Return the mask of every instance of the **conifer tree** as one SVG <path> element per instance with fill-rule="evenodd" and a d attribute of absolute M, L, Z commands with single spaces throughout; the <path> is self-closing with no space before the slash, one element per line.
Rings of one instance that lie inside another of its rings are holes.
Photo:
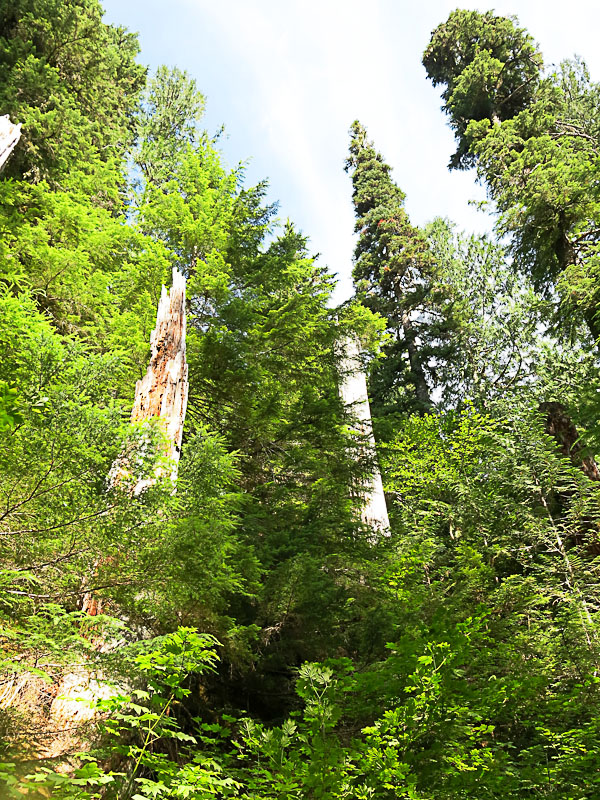
<path fill-rule="evenodd" d="M 450 115 L 450 126 L 454 131 L 458 146 L 449 163 L 450 169 L 471 167 L 476 163 L 473 145 L 476 140 L 475 129 L 468 125 L 473 121 L 488 120 L 496 125 L 513 118 L 529 105 L 535 97 L 540 81 L 541 57 L 531 36 L 524 30 L 517 27 L 517 18 L 496 16 L 490 11 L 484 13 L 457 9 L 450 14 L 447 21 L 437 27 L 423 56 L 423 63 L 434 86 L 441 85 L 445 87 L 442 93 L 443 109 Z"/>
<path fill-rule="evenodd" d="M 143 183 L 162 185 L 173 177 L 188 147 L 194 147 L 200 134 L 199 124 L 204 112 L 204 97 L 198 89 L 195 80 L 184 71 L 162 65 L 145 88 L 137 115 L 137 145 L 132 159 L 140 172 Z"/>
<path fill-rule="evenodd" d="M 434 32 L 422 59 L 432 83 L 443 87 L 444 108 L 459 145 L 450 162 L 450 167 L 475 167 L 499 213 L 498 231 L 510 235 L 515 264 L 530 274 L 538 290 L 554 301 L 560 299 L 556 322 L 574 332 L 577 322 L 584 321 L 594 341 L 600 337 L 599 311 L 600 289 L 597 273 L 600 210 L 595 185 L 589 178 L 597 172 L 600 119 L 598 115 L 600 87 L 591 81 L 585 64 L 579 59 L 563 62 L 558 70 L 545 72 L 543 62 L 530 34 L 516 26 L 517 19 L 456 10 Z"/>
<path fill-rule="evenodd" d="M 5 171 L 5 177 L 24 177 L 31 182 L 71 183 L 74 169 L 89 174 L 100 169 L 101 165 L 118 163 L 132 142 L 134 131 L 134 115 L 139 93 L 145 84 L 145 68 L 134 60 L 139 50 L 137 37 L 123 28 L 106 24 L 102 20 L 103 10 L 98 0 L 42 0 L 17 0 L 10 2 L 0 3 L 0 107 L 13 121 L 23 123 L 22 139 Z"/>
<path fill-rule="evenodd" d="M 387 331 L 392 336 L 385 350 L 386 359 L 372 374 L 371 388 L 376 413 L 385 408 L 411 408 L 422 411 L 432 407 L 431 393 L 432 361 L 434 351 L 439 345 L 439 315 L 433 310 L 435 263 L 425 235 L 411 223 L 404 207 L 404 194 L 391 178 L 390 169 L 367 136 L 366 129 L 356 120 L 351 127 L 350 153 L 346 163 L 346 170 L 352 173 L 353 200 L 356 217 L 355 231 L 360 234 L 355 250 L 353 276 L 358 297 L 369 308 L 387 318 Z"/>

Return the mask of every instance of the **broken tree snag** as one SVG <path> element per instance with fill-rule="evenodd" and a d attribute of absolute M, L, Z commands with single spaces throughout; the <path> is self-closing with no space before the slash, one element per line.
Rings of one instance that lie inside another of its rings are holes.
<path fill-rule="evenodd" d="M 354 419 L 359 440 L 363 443 L 364 453 L 372 464 L 371 472 L 362 482 L 359 492 L 362 497 L 361 520 L 379 534 L 389 535 L 389 521 L 381 474 L 377 465 L 370 407 L 368 398 L 366 378 L 360 360 L 359 343 L 355 337 L 347 337 L 340 345 L 340 374 L 339 393 L 343 403 Z"/>
<path fill-rule="evenodd" d="M 174 268 L 172 289 L 169 293 L 163 285 L 157 312 L 156 326 L 150 337 L 151 353 L 150 361 L 145 377 L 136 383 L 135 398 L 131 415 L 131 422 L 159 422 L 168 467 L 159 466 L 155 471 L 155 477 L 137 480 L 131 493 L 137 495 L 169 471 L 172 482 L 176 481 L 188 396 L 188 368 L 186 360 L 186 319 L 185 296 L 186 282 L 184 276 Z M 45 757 L 60 757 L 81 747 L 86 728 L 97 720 L 98 713 L 93 704 L 97 699 L 110 697 L 121 691 L 126 694 L 125 686 L 110 687 L 101 673 L 92 677 L 84 667 L 66 673 L 59 682 L 55 699 L 51 702 L 49 718 L 57 734 L 45 753 Z M 114 488 L 131 473 L 132 454 L 124 454 L 113 465 L 109 475 L 109 482 Z M 92 616 L 102 612 L 102 598 L 89 591 L 82 594 L 82 610 Z M 110 650 L 116 646 L 101 639 L 94 644 L 95 649 Z M 96 560 L 93 570 L 97 569 L 100 563 Z"/>
<path fill-rule="evenodd" d="M 185 303 L 186 279 L 177 269 L 173 269 L 173 281 L 170 293 L 163 284 L 157 311 L 156 326 L 150 337 L 151 354 L 148 368 L 145 377 L 136 383 L 135 397 L 131 414 L 131 422 L 158 422 L 165 457 L 154 471 L 154 477 L 130 478 L 135 469 L 136 452 L 124 453 L 114 462 L 107 479 L 112 488 L 126 486 L 134 496 L 138 496 L 146 489 L 169 472 L 172 483 L 176 482 L 188 396 L 188 366 L 186 360 L 186 308 Z M 92 617 L 102 612 L 102 599 L 90 591 L 82 591 L 81 610 Z M 93 575 L 101 563 L 97 560 L 93 566 Z M 82 589 L 91 578 L 86 575 Z"/>
<path fill-rule="evenodd" d="M 0 171 L 1 171 L 21 137 L 21 124 L 13 124 L 8 115 L 0 116 Z"/>
<path fill-rule="evenodd" d="M 163 285 L 158 307 L 156 326 L 150 337 L 151 353 L 150 361 L 145 377 L 136 383 L 135 398 L 131 415 L 131 422 L 159 420 L 165 443 L 165 448 L 171 467 L 171 481 L 176 482 L 188 396 L 188 366 L 186 360 L 186 312 L 185 301 L 186 279 L 177 269 L 173 269 L 173 281 L 170 293 Z M 138 494 L 150 482 L 140 481 L 133 493 Z"/>

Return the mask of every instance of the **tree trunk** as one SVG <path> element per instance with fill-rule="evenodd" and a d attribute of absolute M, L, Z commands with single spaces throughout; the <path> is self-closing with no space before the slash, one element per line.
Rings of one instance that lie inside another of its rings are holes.
<path fill-rule="evenodd" d="M 573 465 L 581 469 L 584 474 L 591 480 L 595 482 L 600 481 L 600 472 L 593 457 L 584 455 L 584 450 L 579 440 L 580 436 L 564 405 L 555 401 L 550 401 L 539 404 L 539 411 L 546 413 L 545 430 L 555 441 L 561 454 L 570 460 Z M 567 538 L 558 540 L 559 546 L 564 549 L 563 559 L 568 562 L 567 548 L 576 545 L 583 549 L 587 556 L 595 557 L 600 554 L 600 540 L 597 523 L 593 515 L 579 515 L 576 524 L 572 525 Z M 572 489 L 556 489 L 554 493 L 554 499 L 561 511 L 567 508 L 572 499 L 574 493 Z"/>
<path fill-rule="evenodd" d="M 163 285 L 157 312 L 156 326 L 150 337 L 151 353 L 149 365 L 145 377 L 136 383 L 135 397 L 131 414 L 131 422 L 158 422 L 163 439 L 164 454 L 167 458 L 167 466 L 161 465 L 157 468 L 154 478 L 139 479 L 136 483 L 132 493 L 138 495 L 168 470 L 173 484 L 176 482 L 188 396 L 188 366 L 186 360 L 186 314 L 185 301 L 186 279 L 178 270 L 173 269 L 173 282 L 170 294 Z M 110 478 L 113 485 L 118 484 L 123 476 L 129 473 L 128 457 L 124 456 L 112 468 Z"/>
<path fill-rule="evenodd" d="M 362 498 L 361 518 L 364 524 L 369 526 L 378 534 L 389 535 L 389 520 L 381 476 L 376 460 L 372 421 L 367 391 L 366 378 L 360 363 L 358 342 L 355 338 L 349 337 L 341 344 L 342 357 L 340 365 L 340 375 L 339 394 L 344 404 L 356 421 L 360 439 L 364 443 L 365 453 L 372 463 L 372 472 L 364 480 L 359 490 Z"/>
<path fill-rule="evenodd" d="M 174 268 L 170 294 L 163 285 L 157 312 L 157 323 L 150 340 L 151 350 L 150 362 L 144 379 L 137 382 L 131 418 L 132 423 L 158 420 L 163 436 L 162 442 L 168 462 L 155 469 L 155 477 L 136 480 L 132 490 L 134 495 L 139 495 L 168 470 L 172 481 L 176 482 L 188 395 L 188 369 L 185 352 L 186 336 L 185 278 Z M 61 756 L 81 745 L 81 733 L 94 721 L 96 713 L 92 703 L 98 698 L 111 696 L 116 690 L 107 686 L 100 674 L 93 678 L 86 669 L 81 667 L 65 674 L 58 685 L 57 693 L 50 707 L 50 722 L 58 736 L 49 744 L 45 755 L 55 757 Z M 131 456 L 123 456 L 113 466 L 109 478 L 114 487 L 119 485 L 124 477 L 131 475 Z M 102 613 L 102 599 L 90 591 L 82 596 L 82 610 L 91 615 Z M 101 640 L 94 645 L 98 649 L 111 650 L 115 645 Z M 74 731 L 65 734 L 65 728 Z"/>
<path fill-rule="evenodd" d="M 590 456 L 584 456 L 579 434 L 564 405 L 556 401 L 544 402 L 539 405 L 539 410 L 546 413 L 545 431 L 555 439 L 562 455 L 570 459 L 573 464 L 579 467 L 590 480 L 596 481 L 600 480 L 600 473 L 594 459 Z"/>
<path fill-rule="evenodd" d="M 430 410 L 433 405 L 430 397 L 429 390 L 416 343 L 415 344 L 416 333 L 414 329 L 408 312 L 404 311 L 402 314 L 402 327 L 406 343 L 410 366 L 415 389 L 415 395 L 424 411 Z"/>

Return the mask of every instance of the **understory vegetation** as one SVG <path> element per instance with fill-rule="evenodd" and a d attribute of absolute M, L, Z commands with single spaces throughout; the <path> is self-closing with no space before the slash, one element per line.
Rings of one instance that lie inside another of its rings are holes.
<path fill-rule="evenodd" d="M 600 796 L 600 473 L 594 460 L 600 449 L 600 193 L 600 90 L 580 58 L 547 68 L 533 38 L 511 18 L 457 9 L 433 33 L 422 60 L 458 141 L 451 169 L 475 168 L 495 210 L 497 236 L 472 236 L 439 217 L 422 229 L 411 223 L 390 168 L 359 121 L 352 123 L 346 167 L 356 216 L 353 299 L 333 308 L 334 276 L 311 253 L 308 239 L 266 201 L 266 184 L 246 185 L 243 165 L 229 168 L 202 122 L 204 99 L 192 76 L 163 66 L 152 76 L 139 64 L 136 35 L 104 23 L 98 0 L 3 0 L 0 4 L 0 111 L 22 126 L 22 136 L 0 179 L 0 797 L 70 800 L 172 798 L 406 800 L 583 800 Z M 161 285 L 170 286 L 173 267 L 187 278 L 187 347 L 189 398 L 176 491 L 168 477 L 151 479 L 143 493 L 110 483 L 111 467 L 124 452 L 135 453 L 139 478 L 157 475 L 156 430 L 129 422 L 136 382 L 145 375 Z M 347 340 L 358 341 L 368 382 L 377 452 L 373 454 L 338 390 Z M 364 483 L 381 468 L 391 529 L 375 532 L 361 519 Z M 60 714 L 60 699 L 79 682 L 84 723 Z"/>

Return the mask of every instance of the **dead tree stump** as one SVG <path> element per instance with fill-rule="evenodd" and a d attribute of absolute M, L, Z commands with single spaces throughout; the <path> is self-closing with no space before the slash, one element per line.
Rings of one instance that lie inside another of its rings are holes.
<path fill-rule="evenodd" d="M 148 369 L 143 379 L 137 382 L 131 418 L 132 422 L 158 421 L 167 460 L 157 467 L 154 477 L 137 480 L 131 492 L 138 496 L 150 485 L 156 482 L 168 468 L 172 482 L 176 482 L 188 396 L 188 366 L 186 360 L 186 334 L 185 277 L 173 268 L 173 283 L 170 293 L 163 285 L 157 312 L 156 326 L 150 337 L 151 353 Z M 59 736 L 48 747 L 46 755 L 61 756 L 79 744 L 78 730 L 93 722 L 96 716 L 93 701 L 101 697 L 111 696 L 116 690 L 106 686 L 100 675 L 93 679 L 83 667 L 64 675 L 58 686 L 57 694 L 51 705 L 49 719 Z M 125 476 L 130 477 L 132 456 L 125 454 L 113 466 L 108 480 L 116 488 Z M 83 595 L 81 609 L 92 615 L 102 611 L 102 600 L 91 591 Z M 69 736 L 60 733 L 67 726 L 75 731 Z M 106 643 L 100 642 L 100 646 L 106 647 Z"/>
<path fill-rule="evenodd" d="M 139 495 L 170 469 L 171 482 L 176 483 L 188 396 L 188 367 L 186 359 L 186 314 L 185 299 L 186 279 L 177 269 L 173 269 L 173 284 L 170 292 L 163 286 L 158 306 L 156 326 L 150 337 L 151 352 L 149 365 L 145 377 L 136 383 L 135 397 L 131 414 L 131 422 L 158 422 L 166 459 L 156 468 L 154 477 L 137 480 L 132 491 L 134 495 Z M 119 485 L 124 477 L 130 477 L 131 457 L 125 454 L 113 465 L 109 478 L 113 486 Z"/>

